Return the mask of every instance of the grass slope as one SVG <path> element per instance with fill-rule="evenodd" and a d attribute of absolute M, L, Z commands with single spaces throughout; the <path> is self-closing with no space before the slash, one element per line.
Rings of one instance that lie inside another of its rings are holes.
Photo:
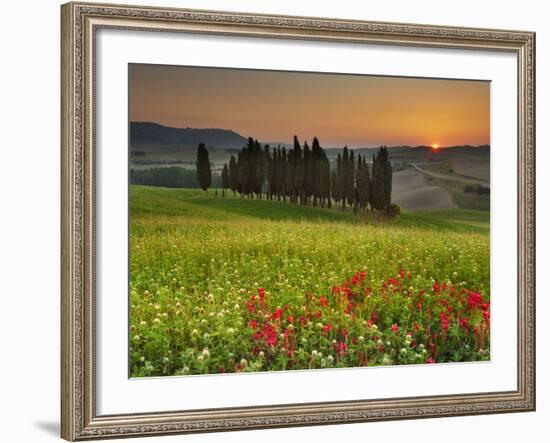
<path fill-rule="evenodd" d="M 235 197 L 229 192 L 224 199 L 219 191 L 217 198 L 211 190 L 207 197 L 203 191 L 195 189 L 174 189 L 131 185 L 130 204 L 131 217 L 158 216 L 171 216 L 196 218 L 203 217 L 215 220 L 227 220 L 243 217 L 271 220 L 291 220 L 296 221 L 345 223 L 357 225 L 390 226 L 443 230 L 449 230 L 457 232 L 475 232 L 486 233 L 489 229 L 489 213 L 485 211 L 454 209 L 433 211 L 405 212 L 399 218 L 392 220 L 371 214 L 366 215 L 355 215 L 349 210 L 316 208 L 276 201 Z"/>

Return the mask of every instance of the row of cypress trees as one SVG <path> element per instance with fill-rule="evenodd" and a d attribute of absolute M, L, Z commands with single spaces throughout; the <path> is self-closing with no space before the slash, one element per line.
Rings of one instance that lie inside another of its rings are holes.
<path fill-rule="evenodd" d="M 302 146 L 295 135 L 293 148 L 263 146 L 256 140 L 249 138 L 246 146 L 243 147 L 236 157 L 232 155 L 228 164 L 224 164 L 221 175 L 222 193 L 229 189 L 243 197 L 276 200 L 330 208 L 335 205 L 345 210 L 347 206 L 352 207 L 354 211 L 372 209 L 382 210 L 388 208 L 391 203 L 392 179 L 392 167 L 389 159 L 387 147 L 382 146 L 372 158 L 372 164 L 368 165 L 366 156 L 357 155 L 346 147 L 338 154 L 335 167 L 331 169 L 327 155 L 315 136 L 310 147 L 306 141 Z M 197 178 L 202 189 L 207 190 L 211 183 L 211 173 L 207 150 L 201 142 L 197 157 Z"/>

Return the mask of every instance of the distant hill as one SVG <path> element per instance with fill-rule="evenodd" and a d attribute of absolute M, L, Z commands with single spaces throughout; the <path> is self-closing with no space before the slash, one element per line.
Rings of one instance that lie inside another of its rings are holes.
<path fill-rule="evenodd" d="M 214 147 L 218 149 L 239 149 L 246 144 L 247 139 L 239 134 L 231 130 L 212 128 L 206 128 L 202 129 L 194 128 L 177 128 L 164 126 L 156 123 L 146 122 L 130 122 L 130 150 L 134 153 L 138 151 L 145 153 L 153 151 L 157 153 L 190 150 L 195 151 L 200 142 L 204 143 L 208 147 Z"/>

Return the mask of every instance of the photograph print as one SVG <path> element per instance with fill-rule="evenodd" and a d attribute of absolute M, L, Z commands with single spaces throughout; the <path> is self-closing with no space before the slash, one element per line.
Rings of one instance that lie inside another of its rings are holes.
<path fill-rule="evenodd" d="M 456 363 L 490 361 L 490 81 L 136 64 L 129 64 L 129 373 L 131 377 L 169 376 Z"/>

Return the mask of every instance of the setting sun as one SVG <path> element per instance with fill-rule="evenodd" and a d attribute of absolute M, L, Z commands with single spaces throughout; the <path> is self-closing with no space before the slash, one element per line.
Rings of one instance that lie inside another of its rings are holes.
<path fill-rule="evenodd" d="M 439 145 L 437 144 L 432 144 L 432 149 L 436 150 L 439 149 Z"/>

